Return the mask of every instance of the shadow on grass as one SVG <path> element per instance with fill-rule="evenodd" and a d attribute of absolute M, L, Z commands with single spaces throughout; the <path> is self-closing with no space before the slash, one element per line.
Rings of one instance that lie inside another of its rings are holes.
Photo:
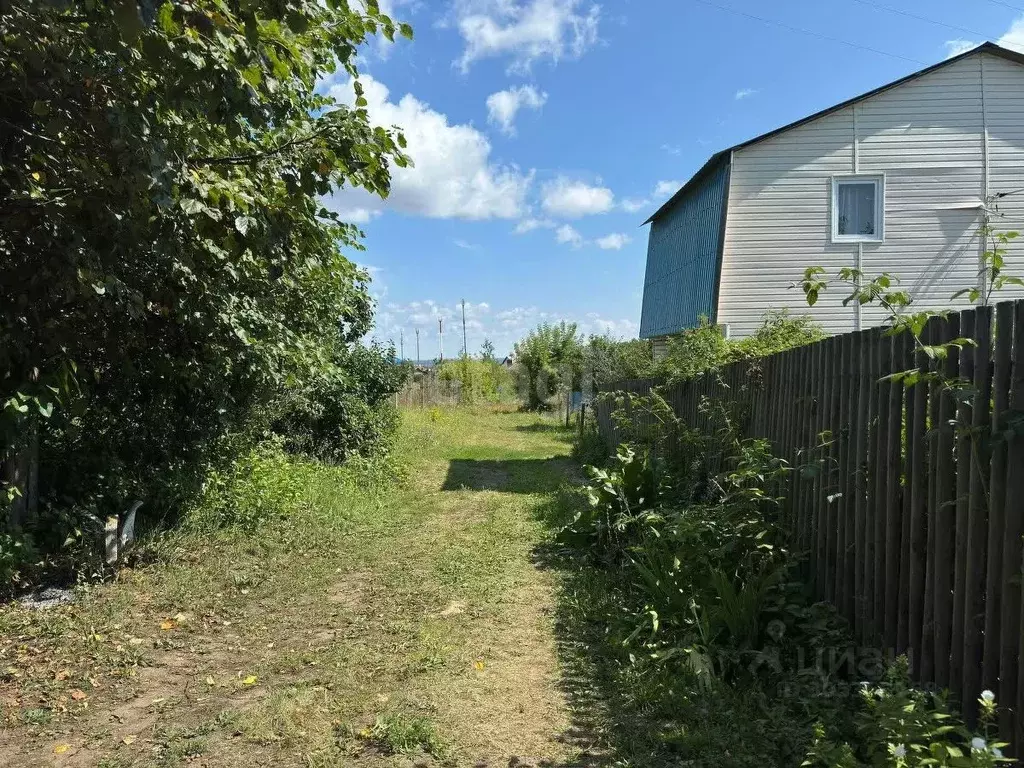
<path fill-rule="evenodd" d="M 539 422 L 534 424 L 520 425 L 515 426 L 515 431 L 537 434 L 547 434 L 567 443 L 572 443 L 574 434 L 572 427 L 566 427 L 562 422 Z"/>
<path fill-rule="evenodd" d="M 619 588 L 614 572 L 605 570 L 584 557 L 549 540 L 534 549 L 533 558 L 536 567 L 558 573 L 559 588 L 555 616 L 556 647 L 561 669 L 560 685 L 570 711 L 570 725 L 559 739 L 574 748 L 577 758 L 564 764 L 565 768 L 608 768 L 625 765 L 641 768 L 664 768 L 685 763 L 667 747 L 663 738 L 665 719 L 659 708 L 646 701 L 643 681 L 623 678 L 624 660 L 616 641 L 607 635 L 608 611 L 614 610 L 615 594 Z M 537 515 L 551 532 L 567 523 L 583 500 L 582 494 L 558 493 Z"/>
<path fill-rule="evenodd" d="M 566 457 L 494 460 L 460 459 L 451 460 L 442 490 L 447 491 L 471 490 L 529 494 L 554 492 L 566 479 L 567 473 L 571 470 L 572 462 Z"/>

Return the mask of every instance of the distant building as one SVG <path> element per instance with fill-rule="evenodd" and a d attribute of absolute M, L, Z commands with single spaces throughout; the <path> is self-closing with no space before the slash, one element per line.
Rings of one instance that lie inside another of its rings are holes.
<path fill-rule="evenodd" d="M 696 326 L 703 315 L 735 338 L 754 333 L 767 310 L 786 308 L 811 315 L 830 334 L 881 324 L 887 314 L 876 306 L 842 305 L 847 292 L 837 288 L 823 293 L 815 307 L 809 309 L 799 288 L 791 289 L 809 265 L 823 266 L 831 277 L 842 267 L 856 267 L 868 275 L 893 272 L 921 309 L 965 305 L 968 299 L 950 300 L 956 291 L 977 285 L 985 243 L 978 231 L 996 206 L 1000 215 L 991 221 L 997 231 L 1024 230 L 1024 55 L 988 42 L 982 46 L 796 122 L 715 154 L 685 185 L 651 216 L 640 337 L 655 340 L 655 356 L 664 349 L 667 336 Z M 1006 273 L 1024 273 L 1021 240 L 1011 246 Z"/>

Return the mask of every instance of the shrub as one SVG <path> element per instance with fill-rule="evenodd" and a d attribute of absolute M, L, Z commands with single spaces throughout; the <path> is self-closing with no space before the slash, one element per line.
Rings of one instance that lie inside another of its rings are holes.
<path fill-rule="evenodd" d="M 44 555 L 60 536 L 41 525 L 48 514 L 74 531 L 144 499 L 143 513 L 151 520 L 171 518 L 194 498 L 209 467 L 235 460 L 228 450 L 263 434 L 286 394 L 326 408 L 320 424 L 335 456 L 368 449 L 389 418 L 369 392 L 378 386 L 351 350 L 373 324 L 367 275 L 341 252 L 360 249 L 361 232 L 323 207 L 322 197 L 341 184 L 387 196 L 391 164 L 407 165 L 400 133 L 371 125 L 355 79 L 355 104 L 345 106 L 322 94 L 322 79 L 339 70 L 356 79 L 356 51 L 378 31 L 388 37 L 412 31 L 380 14 L 376 3 L 272 2 L 107 3 L 73 0 L 59 3 L 26 3 L 5 14 L 0 54 L 1 142 L 7 152 L 0 167 L 0 418 L 0 495 L 22 481 L 11 472 L 39 439 L 39 525 L 30 533 Z"/>
<path fill-rule="evenodd" d="M 513 377 L 509 370 L 494 359 L 477 360 L 465 357 L 457 360 L 448 360 L 437 367 L 436 374 L 439 380 L 447 382 L 458 382 L 460 401 L 465 404 L 483 402 L 496 403 L 505 401 L 513 395 Z"/>
<path fill-rule="evenodd" d="M 333 362 L 302 388 L 286 393 L 281 406 L 282 413 L 273 423 L 273 431 L 282 437 L 288 450 L 329 461 L 342 461 L 354 455 L 368 455 L 388 451 L 397 423 L 397 412 L 392 399 L 408 378 L 411 367 L 394 363 L 394 350 L 372 343 L 368 346 L 356 344 L 337 353 Z"/>
<path fill-rule="evenodd" d="M 252 531 L 271 519 L 285 517 L 296 510 L 302 499 L 303 484 L 301 474 L 297 472 L 292 459 L 286 454 L 280 440 L 272 440 L 257 445 L 222 468 L 209 473 L 198 503 L 186 516 L 186 526 L 202 529 L 235 528 Z"/>
<path fill-rule="evenodd" d="M 513 347 L 519 379 L 520 396 L 528 410 L 545 410 L 550 408 L 550 399 L 561 389 L 579 390 L 582 368 L 582 352 L 576 324 L 562 322 L 556 325 L 541 324 Z"/>
<path fill-rule="evenodd" d="M 764 440 L 738 439 L 727 429 L 701 448 L 721 452 L 724 469 L 715 476 L 704 498 L 676 480 L 648 446 L 621 446 L 607 470 L 589 469 L 588 505 L 558 534 L 559 541 L 587 558 L 592 568 L 604 574 L 596 611 L 586 621 L 600 620 L 616 688 L 655 730 L 659 749 L 683 756 L 692 765 L 721 765 L 725 753 L 730 765 L 777 765 L 842 766 L 992 765 L 999 761 L 1002 745 L 987 738 L 995 703 L 983 701 L 983 734 L 970 731 L 950 711 L 943 698 L 914 688 L 907 682 L 905 659 L 884 671 L 880 662 L 869 683 L 858 684 L 865 671 L 854 667 L 846 653 L 855 646 L 847 626 L 830 605 L 812 602 L 799 577 L 799 561 L 789 552 L 775 489 L 780 487 L 790 468 L 773 456 Z"/>

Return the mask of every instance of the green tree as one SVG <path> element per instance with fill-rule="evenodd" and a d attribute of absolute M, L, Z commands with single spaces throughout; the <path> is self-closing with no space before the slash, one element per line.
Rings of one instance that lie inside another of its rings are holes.
<path fill-rule="evenodd" d="M 520 390 L 527 407 L 533 411 L 549 408 L 549 400 L 562 388 L 580 389 L 583 361 L 581 338 L 577 335 L 577 324 L 563 322 L 556 324 L 541 324 L 514 346 L 514 354 L 520 376 Z"/>
<path fill-rule="evenodd" d="M 359 231 L 324 208 L 322 196 L 341 186 L 358 186 L 383 197 L 389 193 L 389 167 L 407 165 L 402 135 L 370 124 L 354 67 L 356 51 L 371 35 L 412 34 L 382 14 L 373 0 L 357 11 L 341 0 L 172 1 L 140 0 L 37 2 L 15 0 L 0 7 L 0 354 L 0 460 L 12 458 L 29 434 L 40 434 L 42 485 L 53 498 L 107 512 L 135 497 L 173 508 L 183 477 L 192 477 L 225 435 L 269 421 L 276 396 L 351 366 L 354 346 L 370 327 L 372 308 L 365 275 L 340 250 L 358 248 Z M 337 70 L 354 81 L 355 101 L 345 106 L 317 92 L 318 84 Z"/>
<path fill-rule="evenodd" d="M 487 338 L 485 338 L 481 347 L 481 360 L 489 362 L 495 360 L 495 348 L 493 343 Z"/>

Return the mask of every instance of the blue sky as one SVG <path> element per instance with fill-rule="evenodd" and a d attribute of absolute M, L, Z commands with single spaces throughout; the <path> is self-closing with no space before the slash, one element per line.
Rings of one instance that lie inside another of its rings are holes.
<path fill-rule="evenodd" d="M 378 305 L 376 337 L 397 343 L 404 329 L 406 356 L 414 356 L 414 329 L 421 329 L 421 357 L 437 356 L 437 316 L 445 318 L 445 356 L 461 350 L 460 299 L 467 302 L 469 352 L 476 353 L 486 335 L 502 354 L 531 327 L 542 321 L 575 320 L 583 331 L 633 338 L 638 331 L 647 237 L 642 221 L 716 151 L 884 84 L 989 38 L 1024 52 L 1024 0 L 796 0 L 771 3 L 745 0 L 380 0 L 381 9 L 414 26 L 416 40 L 368 45 L 359 62 L 372 121 L 404 128 L 416 168 L 395 171 L 393 195 L 386 203 L 354 190 L 340 190 L 330 205 L 363 228 L 367 251 L 349 255 L 370 269 Z M 341 99 L 350 93 L 350 84 L 339 78 L 325 84 Z"/>

